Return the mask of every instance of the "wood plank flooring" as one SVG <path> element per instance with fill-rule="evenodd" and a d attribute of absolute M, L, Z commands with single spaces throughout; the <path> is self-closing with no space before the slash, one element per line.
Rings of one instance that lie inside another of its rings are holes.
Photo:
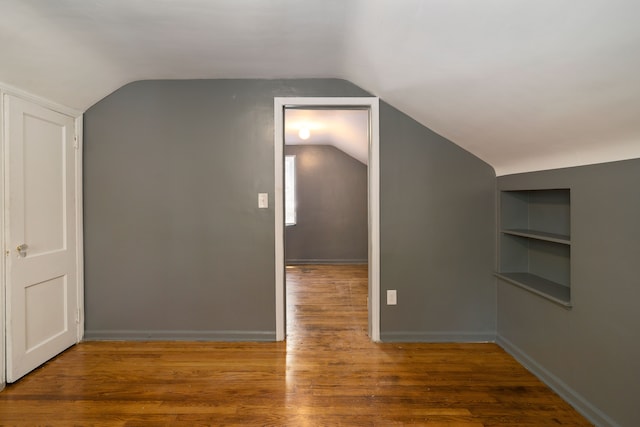
<path fill-rule="evenodd" d="M 0 393 L 0 425 L 5 426 L 421 426 L 587 426 L 591 424 L 495 344 L 375 344 L 368 340 L 366 303 L 367 281 L 366 266 L 297 266 L 287 268 L 287 341 L 282 343 L 146 342 L 84 342 L 74 347 Z"/>

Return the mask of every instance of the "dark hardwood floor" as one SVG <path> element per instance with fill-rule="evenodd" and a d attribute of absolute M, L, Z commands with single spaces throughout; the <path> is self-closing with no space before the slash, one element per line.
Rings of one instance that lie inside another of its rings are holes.
<path fill-rule="evenodd" d="M 585 419 L 495 344 L 423 344 L 371 343 L 367 336 L 367 266 L 296 266 L 287 269 L 287 342 L 271 343 L 164 342 L 82 342 L 0 393 L 0 425 L 36 426 L 422 426 L 589 426 Z"/>

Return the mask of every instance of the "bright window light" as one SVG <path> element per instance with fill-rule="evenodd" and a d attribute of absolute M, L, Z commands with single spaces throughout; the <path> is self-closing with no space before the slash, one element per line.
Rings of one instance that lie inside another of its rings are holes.
<path fill-rule="evenodd" d="M 285 215 L 285 225 L 295 225 L 297 220 L 296 213 L 296 174 L 295 155 L 285 155 L 284 172 L 284 183 Z"/>

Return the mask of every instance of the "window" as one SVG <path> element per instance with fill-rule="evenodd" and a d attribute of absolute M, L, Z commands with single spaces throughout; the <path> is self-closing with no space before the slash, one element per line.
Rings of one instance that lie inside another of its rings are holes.
<path fill-rule="evenodd" d="M 285 215 L 285 225 L 296 225 L 296 167 L 295 163 L 296 156 L 292 155 L 285 156 L 284 171 L 284 183 Z"/>

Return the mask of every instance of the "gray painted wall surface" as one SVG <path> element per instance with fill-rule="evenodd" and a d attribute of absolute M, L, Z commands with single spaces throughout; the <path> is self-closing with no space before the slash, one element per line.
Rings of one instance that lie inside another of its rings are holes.
<path fill-rule="evenodd" d="M 640 299 L 638 265 L 640 250 L 640 159 L 627 161 L 499 177 L 498 183 L 499 190 L 547 188 L 571 188 L 571 293 L 573 308 L 569 310 L 500 280 L 498 288 L 498 341 L 553 386 L 566 398 L 600 425 L 640 426 L 640 413 L 637 402 L 640 395 L 640 311 L 637 306 Z"/>
<path fill-rule="evenodd" d="M 327 145 L 285 146 L 285 155 L 296 155 L 297 211 L 297 225 L 287 226 L 285 232 L 285 256 L 288 262 L 320 261 L 325 262 L 366 262 L 368 257 L 367 166 L 332 146 Z"/>
<path fill-rule="evenodd" d="M 366 92 L 347 82 L 339 80 L 194 80 L 190 81 L 142 81 L 127 85 L 99 102 L 86 112 L 84 126 L 85 278 L 86 338 L 153 338 L 274 339 L 275 335 L 273 113 L 273 98 L 277 96 L 367 96 Z M 269 192 L 270 209 L 257 209 L 258 192 Z"/>
<path fill-rule="evenodd" d="M 384 341 L 482 341 L 495 339 L 496 288 L 493 272 L 495 256 L 495 173 L 491 167 L 469 153 L 414 121 L 387 104 L 381 103 L 380 111 L 381 205 L 381 336 Z M 386 289 L 397 289 L 398 306 L 386 306 Z"/>
<path fill-rule="evenodd" d="M 273 203 L 273 98 L 277 96 L 366 96 L 367 92 L 342 80 L 198 80 L 192 81 L 145 81 L 129 84 L 102 100 L 86 112 L 84 128 L 85 276 L 86 338 L 142 339 L 147 338 L 275 339 L 274 222 L 273 204 L 263 211 L 257 207 L 257 192 L 268 192 Z M 495 175 L 489 166 L 386 104 L 381 103 L 381 291 L 383 298 L 387 289 L 398 289 L 398 306 L 381 306 L 381 332 L 383 339 L 442 340 L 492 339 L 495 335 L 495 281 L 491 275 L 494 264 Z"/>

